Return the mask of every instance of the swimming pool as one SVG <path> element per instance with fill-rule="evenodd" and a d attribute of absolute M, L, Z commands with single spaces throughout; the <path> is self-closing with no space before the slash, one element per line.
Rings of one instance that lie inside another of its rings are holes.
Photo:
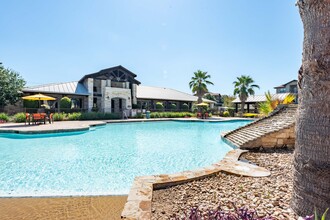
<path fill-rule="evenodd" d="M 135 176 L 180 172 L 206 166 L 218 161 L 231 149 L 228 145 L 221 141 L 220 132 L 231 130 L 249 123 L 249 121 L 217 122 L 212 123 L 202 122 L 187 122 L 165 121 L 164 122 L 126 123 L 111 124 L 85 132 L 74 132 L 54 134 L 23 135 L 19 134 L 0 134 L 0 197 L 49 196 L 92 195 L 116 195 L 127 194 Z"/>

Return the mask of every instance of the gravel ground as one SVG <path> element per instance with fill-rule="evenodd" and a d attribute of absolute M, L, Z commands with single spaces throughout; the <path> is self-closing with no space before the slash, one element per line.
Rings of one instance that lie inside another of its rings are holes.
<path fill-rule="evenodd" d="M 260 178 L 244 177 L 228 174 L 221 172 L 214 176 L 191 182 L 163 189 L 153 191 L 152 212 L 152 219 L 171 219 L 175 216 L 179 218 L 183 217 L 185 210 L 189 211 L 191 207 L 197 207 L 205 213 L 208 210 L 214 210 L 220 204 L 223 210 L 234 210 L 233 201 L 238 208 L 243 207 L 256 210 L 260 217 L 271 215 L 277 219 L 298 219 L 290 208 L 290 203 L 292 188 L 292 169 L 293 149 L 272 149 L 255 152 L 249 152 L 243 155 L 242 157 L 254 163 L 271 171 L 271 176 Z"/>

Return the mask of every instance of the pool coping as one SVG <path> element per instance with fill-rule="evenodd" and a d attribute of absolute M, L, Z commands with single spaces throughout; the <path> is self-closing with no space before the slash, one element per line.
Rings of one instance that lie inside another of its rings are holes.
<path fill-rule="evenodd" d="M 67 132 L 88 131 L 92 127 L 103 126 L 107 124 L 116 123 L 125 123 L 144 122 L 148 122 L 171 121 L 194 122 L 225 122 L 240 121 L 244 120 L 248 121 L 252 121 L 251 119 L 241 118 L 220 118 L 208 119 L 186 118 L 162 118 L 158 119 L 130 119 L 108 120 L 102 120 L 80 121 L 58 121 L 54 123 L 57 124 L 63 123 L 63 127 L 58 128 L 52 128 L 47 126 L 53 126 L 47 124 L 45 128 L 44 125 L 25 125 L 22 123 L 10 123 L 0 124 L 0 133 L 29 134 L 43 134 L 56 133 Z M 72 128 L 68 128 L 65 124 L 71 124 L 71 127 Z M 73 126 L 72 124 L 77 124 Z"/>
<path fill-rule="evenodd" d="M 151 215 L 152 195 L 154 190 L 161 189 L 172 186 L 208 177 L 216 174 L 221 171 L 222 171 L 242 176 L 261 177 L 265 177 L 270 175 L 270 173 L 267 169 L 248 163 L 239 161 L 240 155 L 249 151 L 247 150 L 235 149 L 228 152 L 223 159 L 216 163 L 207 167 L 196 169 L 191 171 L 187 171 L 171 174 L 165 174 L 146 176 L 140 176 L 135 178 L 128 195 L 127 201 L 122 212 L 121 217 L 122 219 L 137 220 L 151 219 Z"/>

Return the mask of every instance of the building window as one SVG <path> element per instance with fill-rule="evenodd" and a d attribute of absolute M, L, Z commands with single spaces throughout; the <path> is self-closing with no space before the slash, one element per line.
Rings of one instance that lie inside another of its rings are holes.
<path fill-rule="evenodd" d="M 296 85 L 291 85 L 290 88 L 290 93 L 298 93 L 298 90 Z"/>
<path fill-rule="evenodd" d="M 278 91 L 278 93 L 286 93 L 286 88 L 280 88 Z"/>
<path fill-rule="evenodd" d="M 97 87 L 95 85 L 93 88 L 93 92 L 97 92 Z"/>

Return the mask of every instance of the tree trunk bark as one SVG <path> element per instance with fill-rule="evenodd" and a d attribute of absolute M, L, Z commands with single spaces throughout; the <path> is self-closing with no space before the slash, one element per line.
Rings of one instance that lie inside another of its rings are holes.
<path fill-rule="evenodd" d="M 304 28 L 304 33 L 303 56 L 302 65 L 298 77 L 299 103 L 296 127 L 296 147 L 294 157 L 294 169 L 292 205 L 293 210 L 300 216 L 312 215 L 315 207 L 319 214 L 330 208 L 330 0 L 298 0 L 297 4 L 299 9 Z M 326 219 L 330 219 L 329 213 Z"/>
<path fill-rule="evenodd" d="M 241 103 L 241 115 L 242 117 L 244 113 L 245 101 L 245 100 L 242 100 Z"/>
<path fill-rule="evenodd" d="M 203 96 L 198 96 L 197 104 L 199 104 L 203 102 L 202 97 Z"/>

